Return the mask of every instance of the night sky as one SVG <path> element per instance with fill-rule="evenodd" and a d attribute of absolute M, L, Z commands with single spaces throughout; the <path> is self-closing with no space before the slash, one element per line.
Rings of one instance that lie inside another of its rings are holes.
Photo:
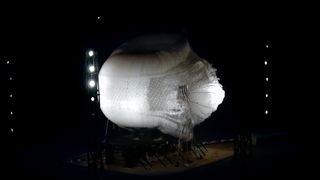
<path fill-rule="evenodd" d="M 88 121 L 89 106 L 84 75 L 85 54 L 88 48 L 94 48 L 99 54 L 100 63 L 104 62 L 113 50 L 126 41 L 137 36 L 152 33 L 174 33 L 185 34 L 188 38 L 192 48 L 199 56 L 207 60 L 218 70 L 217 74 L 226 93 L 225 99 L 216 112 L 207 120 L 198 127 L 203 136 L 214 137 L 225 132 L 232 133 L 241 127 L 249 128 L 258 131 L 264 130 L 288 132 L 297 137 L 300 130 L 298 121 L 294 120 L 292 112 L 299 110 L 299 101 L 301 97 L 291 90 L 300 82 L 299 70 L 295 69 L 303 65 L 295 63 L 300 59 L 301 50 L 295 45 L 300 41 L 293 30 L 296 24 L 291 21 L 273 21 L 277 18 L 264 17 L 255 19 L 241 16 L 234 16 L 228 17 L 223 14 L 217 15 L 206 11 L 206 19 L 202 16 L 182 15 L 147 18 L 143 16 L 113 16 L 98 14 L 90 16 L 49 16 L 27 15 L 2 18 L 1 45 L 1 79 L 5 86 L 1 85 L 1 99 L 8 99 L 6 87 L 10 87 L 7 78 L 10 70 L 3 59 L 14 59 L 13 71 L 14 83 L 14 101 L 15 119 L 13 123 L 8 121 L 8 101 L 1 101 L 1 117 L 2 123 L 1 130 L 5 138 L 12 138 L 10 127 L 14 128 L 14 138 L 19 146 L 33 144 L 38 145 L 67 139 L 81 142 L 84 136 L 91 136 L 88 127 L 92 127 L 92 122 Z M 266 69 L 263 62 L 268 59 L 269 84 L 265 83 Z M 270 98 L 266 108 L 265 94 L 268 90 Z M 268 118 L 264 115 L 265 108 L 269 110 Z"/>

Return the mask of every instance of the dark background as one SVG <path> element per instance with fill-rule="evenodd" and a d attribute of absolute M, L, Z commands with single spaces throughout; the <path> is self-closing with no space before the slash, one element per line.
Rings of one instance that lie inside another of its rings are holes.
<path fill-rule="evenodd" d="M 182 11 L 174 15 L 147 16 L 143 14 L 127 15 L 100 14 L 76 16 L 68 15 L 35 15 L 5 16 L 1 17 L 2 30 L 0 35 L 1 39 L 1 92 L 2 106 L 1 113 L 1 131 L 6 143 L 5 147 L 12 156 L 8 156 L 12 166 L 27 171 L 35 166 L 30 172 L 37 172 L 43 163 L 43 174 L 52 173 L 50 169 L 77 152 L 84 152 L 86 140 L 96 132 L 99 127 L 97 122 L 89 122 L 87 116 L 89 112 L 84 75 L 85 54 L 88 48 L 94 48 L 99 54 L 100 63 L 104 62 L 113 50 L 126 41 L 137 36 L 152 33 L 181 33 L 186 34 L 193 49 L 201 57 L 207 60 L 215 67 L 226 94 L 225 99 L 216 112 L 210 118 L 196 128 L 196 133 L 209 139 L 226 136 L 232 137 L 239 128 L 249 128 L 256 132 L 281 132 L 288 133 L 290 142 L 302 141 L 301 135 L 305 130 L 297 118 L 302 108 L 300 92 L 303 87 L 303 81 L 299 71 L 304 68 L 301 58 L 305 51 L 303 46 L 304 39 L 297 35 L 297 23 L 291 19 L 285 17 L 256 16 L 252 13 L 245 17 L 235 14 L 203 12 L 197 15 Z M 8 92 L 6 87 L 11 87 L 7 78 L 12 71 L 14 79 L 14 121 L 8 121 Z M 268 58 L 269 86 L 265 82 L 265 69 L 264 62 Z M 14 65 L 6 66 L 4 59 L 14 59 Z M 265 92 L 268 91 L 270 97 L 266 103 Z M 270 112 L 267 118 L 264 113 L 267 107 Z M 14 127 L 14 133 L 10 134 L 10 127 Z M 96 16 L 102 16 L 99 21 Z M 267 43 L 270 48 L 266 48 Z"/>

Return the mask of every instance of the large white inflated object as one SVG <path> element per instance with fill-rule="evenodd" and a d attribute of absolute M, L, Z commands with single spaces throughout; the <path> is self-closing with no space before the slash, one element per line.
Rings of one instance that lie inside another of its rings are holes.
<path fill-rule="evenodd" d="M 101 109 L 105 116 L 113 122 L 121 127 L 140 128 L 157 128 L 163 133 L 184 139 L 191 139 L 193 135 L 192 131 L 194 126 L 202 122 L 214 112 L 223 101 L 225 94 L 221 84 L 219 84 L 215 69 L 205 60 L 197 56 L 190 47 L 189 43 L 185 38 L 175 35 L 155 35 L 141 37 L 130 41 L 124 44 L 114 51 L 101 67 L 99 74 L 100 104 Z"/>

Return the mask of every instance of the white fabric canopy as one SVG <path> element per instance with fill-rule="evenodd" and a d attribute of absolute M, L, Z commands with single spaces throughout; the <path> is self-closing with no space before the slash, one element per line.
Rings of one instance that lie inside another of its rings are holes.
<path fill-rule="evenodd" d="M 184 139 L 191 139 L 193 135 L 192 132 L 194 126 L 202 122 L 214 112 L 223 101 L 225 93 L 218 81 L 216 74 L 216 70 L 205 60 L 199 57 L 194 53 L 186 39 L 179 36 L 171 35 L 153 35 L 135 39 L 124 44 L 114 51 L 108 59 L 104 63 L 99 73 L 100 105 L 102 112 L 113 122 L 121 127 L 142 128 L 157 128 L 164 133 Z"/>

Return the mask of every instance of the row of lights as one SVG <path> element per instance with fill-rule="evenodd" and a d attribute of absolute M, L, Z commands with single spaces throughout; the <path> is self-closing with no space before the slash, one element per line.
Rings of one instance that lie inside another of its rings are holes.
<path fill-rule="evenodd" d="M 88 67 L 88 71 L 91 73 L 94 73 L 95 72 L 95 68 L 94 64 L 90 64 Z M 88 84 L 90 88 L 94 88 L 96 84 L 96 82 L 92 79 L 90 79 L 88 83 Z M 88 53 L 89 58 L 90 57 L 93 57 L 94 55 L 94 51 L 92 50 L 91 49 Z M 92 97 L 91 100 L 93 99 L 94 101 L 94 97 Z"/>
<path fill-rule="evenodd" d="M 88 70 L 91 75 L 95 73 L 96 69 L 94 63 L 94 61 L 91 61 L 92 64 L 89 64 L 88 69 Z M 89 88 L 93 89 L 96 85 L 96 84 L 95 80 L 91 79 L 89 79 L 88 84 Z M 88 52 L 88 56 L 91 58 L 93 58 L 95 56 L 95 52 L 93 50 L 89 50 Z M 93 95 L 90 99 L 93 103 L 95 100 L 95 96 L 94 98 Z M 100 21 L 102 18 L 101 16 L 98 16 L 97 19 L 98 20 Z"/>
<path fill-rule="evenodd" d="M 6 63 L 8 66 L 9 71 L 10 75 L 9 73 L 9 80 L 10 82 L 9 89 L 11 84 L 12 85 L 13 78 L 11 73 L 12 69 L 9 66 L 12 65 L 13 61 L 7 60 Z M 12 109 L 12 106 L 8 106 L 10 107 L 9 112 L 9 121 L 13 121 L 13 117 L 14 113 Z M 12 104 L 11 102 L 13 102 L 13 98 L 14 96 L 12 90 L 10 90 L 9 95 L 9 103 Z M 11 134 L 12 133 L 13 133 L 14 130 L 12 126 L 10 129 Z"/>
<path fill-rule="evenodd" d="M 268 70 L 267 66 L 268 68 L 268 62 L 266 59 L 264 62 L 266 74 L 268 73 L 267 68 Z M 265 95 L 266 101 L 266 106 L 267 104 L 269 95 L 267 91 Z M 268 74 L 265 78 L 265 80 L 267 84 L 268 87 L 269 83 L 268 85 L 269 79 Z M 269 112 L 267 108 L 265 111 L 265 115 L 268 115 Z M 269 49 L 269 45 L 267 43 L 265 47 L 268 49 Z M 268 88 L 269 87 L 265 88 L 268 89 Z"/>
<path fill-rule="evenodd" d="M 87 69 L 87 70 L 89 73 L 90 79 L 89 77 L 88 83 L 88 87 L 93 90 L 97 85 L 95 80 L 93 80 L 97 78 L 93 78 L 96 76 L 96 71 L 97 71 L 96 67 L 96 63 L 94 58 L 95 58 L 96 55 L 94 51 L 93 50 L 89 50 L 87 53 L 88 58 L 89 57 L 88 61 L 89 63 Z M 90 100 L 93 102 L 95 102 L 96 98 L 92 96 L 91 98 L 90 96 Z M 100 17 L 97 18 L 100 19 Z"/>

